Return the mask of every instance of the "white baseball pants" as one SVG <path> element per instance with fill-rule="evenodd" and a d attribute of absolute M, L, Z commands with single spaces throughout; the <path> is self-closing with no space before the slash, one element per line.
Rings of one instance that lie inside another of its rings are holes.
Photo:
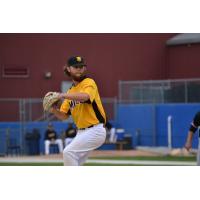
<path fill-rule="evenodd" d="M 61 139 L 56 139 L 56 140 L 52 142 L 53 141 L 47 140 L 45 140 L 45 154 L 48 155 L 49 155 L 50 145 L 53 144 L 57 144 L 59 149 L 59 152 L 62 153 L 63 149 L 63 144 Z"/>
<path fill-rule="evenodd" d="M 88 157 L 90 152 L 95 149 L 99 147 L 105 142 L 106 136 L 106 131 L 102 124 L 98 124 L 90 128 L 88 128 L 84 130 L 78 130 L 76 137 L 73 140 L 68 146 L 66 146 L 63 152 L 64 165 L 67 166 L 77 166 L 81 165 L 85 162 Z"/>
<path fill-rule="evenodd" d="M 65 141 L 65 148 L 67 146 L 72 142 L 73 138 L 66 138 Z"/>

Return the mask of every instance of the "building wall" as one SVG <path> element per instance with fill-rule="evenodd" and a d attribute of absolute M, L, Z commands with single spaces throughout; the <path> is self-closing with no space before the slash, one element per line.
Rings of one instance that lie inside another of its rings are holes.
<path fill-rule="evenodd" d="M 165 54 L 166 50 L 165 41 L 175 34 L 0 34 L 0 72 L 2 73 L 3 65 L 27 65 L 30 69 L 30 77 L 22 79 L 16 78 L 3 78 L 0 75 L 0 90 L 4 92 L 0 92 L 0 98 L 11 97 L 24 98 L 28 97 L 32 98 L 41 97 L 48 91 L 60 91 L 61 81 L 69 79 L 63 75 L 62 68 L 69 56 L 74 55 L 81 55 L 85 58 L 88 65 L 88 70 L 91 77 L 95 78 L 98 84 L 101 96 L 106 97 L 118 96 L 118 80 L 137 80 L 160 79 L 166 78 Z M 51 71 L 53 75 L 51 80 L 44 79 L 44 73 L 47 71 Z"/>
<path fill-rule="evenodd" d="M 193 44 L 189 45 L 185 45 L 173 46 L 168 47 L 167 54 L 167 59 L 168 73 L 167 71 L 168 77 L 169 79 L 173 79 L 192 78 L 199 78 L 200 76 L 200 53 L 199 55 L 200 49 L 200 44 Z"/>

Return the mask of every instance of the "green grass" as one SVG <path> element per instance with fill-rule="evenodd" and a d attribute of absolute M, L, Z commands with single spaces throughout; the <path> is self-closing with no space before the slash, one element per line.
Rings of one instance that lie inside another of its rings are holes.
<path fill-rule="evenodd" d="M 0 163 L 0 166 L 63 166 L 63 163 Z M 125 164 L 127 165 L 123 164 L 116 164 L 98 163 L 100 164 L 94 163 L 86 163 L 88 164 L 84 164 L 84 166 L 140 166 L 142 165 L 137 165 L 127 164 L 129 165 Z"/>
<path fill-rule="evenodd" d="M 98 163 L 87 163 L 83 165 L 86 166 L 141 166 L 143 165 L 129 164 L 114 164 L 100 163 L 96 164 Z"/>
<path fill-rule="evenodd" d="M 49 163 L 42 163 L 44 162 L 38 163 L 28 163 L 30 162 L 26 163 L 22 163 L 12 162 L 6 162 L 8 163 L 5 162 L 1 163 L 0 161 L 0 166 L 63 166 L 63 163 L 53 163 L 55 162 Z"/>
<path fill-rule="evenodd" d="M 183 156 L 144 156 L 136 156 L 132 157 L 128 156 L 130 157 L 93 157 L 89 159 L 95 159 L 102 160 L 100 159 L 111 160 L 137 160 L 146 161 L 144 160 L 153 161 L 196 161 L 196 156 L 185 157 Z M 0 166 L 63 166 L 63 162 L 57 163 L 53 162 L 47 163 L 48 162 L 35 163 L 25 162 L 21 163 L 17 162 L 0 162 Z M 135 164 L 116 164 L 98 163 L 92 163 L 92 160 L 91 162 L 84 165 L 89 166 L 135 166 Z"/>
<path fill-rule="evenodd" d="M 136 156 L 132 157 L 128 156 L 130 157 L 93 157 L 90 159 L 98 159 L 115 160 L 142 160 L 159 161 L 196 161 L 196 156 L 185 157 L 183 156 Z"/>
<path fill-rule="evenodd" d="M 0 163 L 0 166 L 63 166 L 63 163 Z M 132 164 L 127 165 L 121 164 L 116 164 L 98 163 L 100 164 L 94 163 L 86 163 L 88 164 L 84 164 L 84 166 L 136 166 L 134 165 L 130 165 Z"/>

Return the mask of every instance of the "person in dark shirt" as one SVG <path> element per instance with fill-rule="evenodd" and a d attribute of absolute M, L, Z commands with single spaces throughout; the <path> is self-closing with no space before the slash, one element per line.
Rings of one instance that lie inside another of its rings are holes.
<path fill-rule="evenodd" d="M 185 145 L 186 150 L 190 151 L 189 150 L 191 149 L 192 145 L 193 136 L 196 131 L 200 125 L 200 111 L 196 113 L 194 117 L 192 122 L 191 123 L 190 127 L 188 131 L 187 137 Z M 200 142 L 199 145 L 197 155 L 197 165 L 200 166 Z M 200 134 L 199 137 L 200 139 Z"/>
<path fill-rule="evenodd" d="M 117 141 L 116 129 L 115 129 L 109 121 L 107 121 L 105 125 L 106 130 L 107 134 L 107 141 L 110 143 L 116 143 Z"/>
<path fill-rule="evenodd" d="M 192 122 L 191 123 L 188 133 L 187 138 L 185 145 L 185 148 L 189 151 L 191 149 L 192 145 L 193 136 L 196 131 L 200 125 L 200 112 L 197 112 L 194 117 Z"/>
<path fill-rule="evenodd" d="M 73 123 L 69 123 L 68 127 L 65 132 L 65 147 L 70 144 L 73 139 L 76 135 L 77 133 L 76 128 L 73 127 Z"/>
<path fill-rule="evenodd" d="M 54 126 L 50 123 L 49 122 L 47 129 L 45 133 L 45 142 L 44 140 L 45 146 L 45 154 L 48 155 L 49 153 L 50 145 L 53 144 L 57 144 L 59 149 L 59 153 L 62 153 L 63 149 L 63 147 L 62 140 L 57 138 L 57 134 L 53 127 Z"/>

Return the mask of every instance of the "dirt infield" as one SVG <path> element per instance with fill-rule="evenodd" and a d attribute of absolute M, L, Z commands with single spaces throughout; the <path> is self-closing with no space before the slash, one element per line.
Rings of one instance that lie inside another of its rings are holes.
<path fill-rule="evenodd" d="M 103 156 L 107 157 L 122 156 L 158 156 L 163 154 L 160 153 L 147 151 L 141 150 L 127 150 L 119 151 L 113 150 L 115 151 L 93 151 L 90 155 L 90 157 L 105 157 Z"/>
<path fill-rule="evenodd" d="M 156 156 L 163 155 L 160 153 L 151 152 L 140 150 L 128 150 L 118 151 L 114 150 L 104 151 L 97 150 L 92 152 L 91 151 L 89 158 L 98 157 L 109 157 L 107 158 L 111 157 L 124 156 L 128 157 L 131 156 L 129 157 L 140 156 Z M 51 155 L 43 155 L 39 156 L 40 158 L 49 159 L 49 158 L 53 159 L 56 158 L 54 159 L 62 158 L 62 154 L 53 154 Z"/>
<path fill-rule="evenodd" d="M 142 156 L 158 156 L 163 154 L 159 153 L 158 153 L 141 150 L 133 150 L 115 151 L 117 150 L 111 151 L 103 151 L 97 150 L 92 152 L 91 153 L 89 157 L 89 158 L 106 157 L 112 157 L 123 156 L 127 157 Z M 4 160 L 10 159 L 17 160 L 20 158 L 20 160 L 25 160 L 30 159 L 30 158 L 34 160 L 41 159 L 45 161 L 48 160 L 61 160 L 63 155 L 61 154 L 50 154 L 52 155 L 47 155 L 29 156 L 21 156 L 5 157 L 1 157 L 0 160 L 1 162 L 1 159 Z"/>
<path fill-rule="evenodd" d="M 194 156 L 190 157 L 182 155 L 173 156 L 169 154 L 165 154 L 170 152 L 165 149 L 151 149 L 151 152 L 148 148 L 148 150 L 141 150 L 111 151 L 94 151 L 90 154 L 89 158 L 85 164 L 93 166 L 118 166 L 140 165 L 144 166 L 155 165 L 155 166 L 160 165 L 188 165 L 186 166 L 192 165 L 196 165 L 196 160 Z M 63 154 L 50 154 L 52 155 L 24 156 L 16 156 L 0 157 L 0 166 L 63 166 Z"/>
<path fill-rule="evenodd" d="M 122 150 L 124 151 L 116 150 L 100 150 L 92 151 L 89 156 L 89 158 L 98 158 L 102 157 L 106 158 L 113 157 L 134 157 L 141 156 L 152 157 L 168 155 L 175 156 L 186 156 L 195 155 L 193 154 L 187 154 L 180 149 L 175 149 L 171 151 L 168 150 L 170 149 L 164 148 L 141 148 L 143 149 L 131 150 Z M 6 157 L 0 157 L 0 162 L 4 160 L 24 160 L 42 160 L 45 162 L 49 160 L 54 161 L 62 161 L 63 159 L 63 155 L 61 154 L 52 154 L 51 155 L 47 155 L 27 156 L 16 156 L 10 157 L 12 156 Z"/>

